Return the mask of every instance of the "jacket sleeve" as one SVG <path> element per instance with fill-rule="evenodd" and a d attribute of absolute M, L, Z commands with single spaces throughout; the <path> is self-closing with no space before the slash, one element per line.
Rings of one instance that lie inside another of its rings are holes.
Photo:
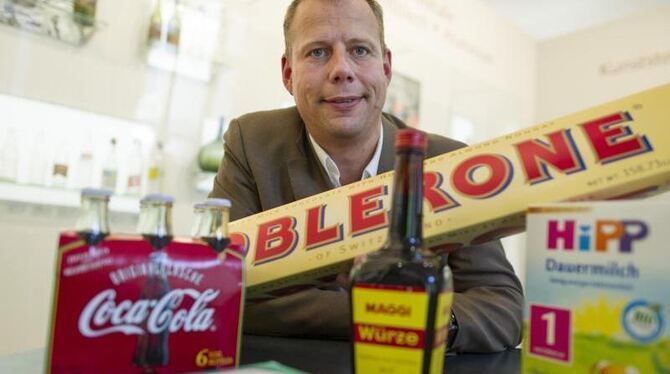
<path fill-rule="evenodd" d="M 452 270 L 454 289 L 453 311 L 458 325 L 458 331 L 451 349 L 457 352 L 493 352 L 513 348 L 519 344 L 521 339 L 522 325 L 523 292 L 519 281 L 506 257 L 500 241 L 496 240 L 480 245 L 458 249 L 449 254 L 448 263 Z"/>
<path fill-rule="evenodd" d="M 231 200 L 231 204 L 230 217 L 231 221 L 257 213 L 261 211 L 260 201 L 256 184 L 247 157 L 239 121 L 234 119 L 230 124 L 224 136 L 224 155 L 217 174 L 214 181 L 213 190 L 210 192 L 209 197 L 224 198 Z"/>

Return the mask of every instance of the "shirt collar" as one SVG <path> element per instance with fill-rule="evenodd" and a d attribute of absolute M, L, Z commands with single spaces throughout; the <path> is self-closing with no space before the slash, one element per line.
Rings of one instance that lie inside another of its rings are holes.
<path fill-rule="evenodd" d="M 309 140 L 322 166 L 324 167 L 333 186 L 337 187 L 341 187 L 340 178 L 340 172 L 334 161 L 320 145 L 319 145 L 308 131 Z M 361 179 L 369 178 L 377 175 L 383 142 L 383 134 L 384 128 L 380 123 L 380 132 L 379 137 L 373 157 L 364 169 L 362 174 Z"/>

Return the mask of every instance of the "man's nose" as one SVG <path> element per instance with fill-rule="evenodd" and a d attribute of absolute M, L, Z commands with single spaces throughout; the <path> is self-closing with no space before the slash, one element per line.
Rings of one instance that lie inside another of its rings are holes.
<path fill-rule="evenodd" d="M 329 76 L 329 80 L 334 83 L 352 82 L 354 79 L 354 73 L 352 67 L 352 63 L 349 58 L 348 54 L 344 51 L 335 50 L 329 62 L 330 68 Z"/>

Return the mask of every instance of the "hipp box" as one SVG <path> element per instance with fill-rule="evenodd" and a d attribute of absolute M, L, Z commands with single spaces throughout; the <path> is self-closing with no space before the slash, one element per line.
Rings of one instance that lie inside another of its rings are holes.
<path fill-rule="evenodd" d="M 670 204 L 659 201 L 630 201 L 622 202 L 567 203 L 530 206 L 527 217 L 527 257 L 526 306 L 524 314 L 523 373 L 670 373 L 670 330 L 667 325 L 670 318 L 670 269 L 668 255 L 670 239 Z"/>

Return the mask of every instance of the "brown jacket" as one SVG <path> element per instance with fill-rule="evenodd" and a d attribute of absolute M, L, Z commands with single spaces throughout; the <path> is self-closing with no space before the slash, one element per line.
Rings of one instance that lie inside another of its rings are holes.
<path fill-rule="evenodd" d="M 295 107 L 288 109 L 251 113 L 232 121 L 224 137 L 225 154 L 210 196 L 228 198 L 232 201 L 231 220 L 237 219 L 298 200 L 333 188 L 310 143 L 303 123 Z M 483 352 L 498 351 L 515 346 L 520 342 L 521 332 L 523 296 L 520 283 L 506 258 L 499 240 L 475 247 L 459 249 L 450 254 L 448 261 L 453 273 L 455 293 L 453 310 L 460 327 L 452 348 L 457 351 Z M 243 330 L 248 333 L 267 335 L 297 336 L 345 337 L 350 335 L 349 302 L 347 292 L 313 289 L 256 305 L 246 305 Z M 406 126 L 394 116 L 383 114 L 384 138 L 378 172 L 382 173 L 393 169 L 395 132 Z M 435 135 L 429 135 L 428 158 L 465 146 L 459 142 Z"/>

